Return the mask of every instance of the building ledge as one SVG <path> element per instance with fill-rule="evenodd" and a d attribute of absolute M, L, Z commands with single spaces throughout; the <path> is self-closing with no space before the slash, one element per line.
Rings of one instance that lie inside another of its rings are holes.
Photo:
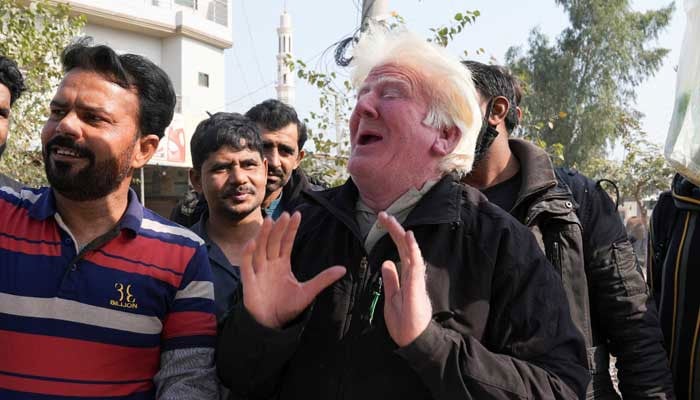
<path fill-rule="evenodd" d="M 181 10 L 167 9 L 149 5 L 141 1 L 84 0 L 51 0 L 51 2 L 69 4 L 73 13 L 85 15 L 89 23 L 118 29 L 131 31 L 162 38 L 180 34 L 222 49 L 230 48 L 232 44 L 232 35 L 230 27 L 224 26 L 217 23 L 195 15 L 191 15 Z"/>

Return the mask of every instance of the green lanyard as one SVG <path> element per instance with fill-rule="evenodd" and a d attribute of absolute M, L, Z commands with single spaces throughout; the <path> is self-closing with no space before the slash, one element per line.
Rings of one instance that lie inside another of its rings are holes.
<path fill-rule="evenodd" d="M 372 294 L 372 298 L 369 310 L 369 322 L 370 326 L 371 326 L 378 301 L 381 295 L 382 285 L 382 279 L 380 276 L 373 286 L 371 296 Z"/>

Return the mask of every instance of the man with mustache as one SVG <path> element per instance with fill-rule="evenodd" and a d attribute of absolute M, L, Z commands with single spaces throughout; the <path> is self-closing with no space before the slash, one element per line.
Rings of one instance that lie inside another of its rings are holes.
<path fill-rule="evenodd" d="M 17 100 L 26 89 L 23 77 L 16 63 L 12 60 L 4 56 L 0 55 L 0 158 L 4 152 L 8 136 L 11 112 L 11 108 Z M 4 174 L 0 173 L 0 187 L 5 186 L 9 186 L 16 190 L 20 190 L 22 186 L 20 183 Z"/>
<path fill-rule="evenodd" d="M 403 400 L 422 399 L 582 399 L 588 380 L 583 339 L 572 323 L 561 282 L 526 228 L 475 190 L 461 185 L 458 178 L 470 171 L 481 118 L 476 90 L 460 63 L 445 50 L 409 32 L 372 29 L 363 34 L 353 51 L 352 78 L 358 99 L 350 120 L 351 155 L 347 166 L 351 177 L 344 185 L 322 192 L 305 191 L 306 201 L 293 216 L 283 212 L 276 222 L 266 218 L 257 237 L 246 245 L 240 264 L 242 291 L 224 323 L 217 346 L 217 369 L 221 380 L 239 398 Z"/>
<path fill-rule="evenodd" d="M 305 154 L 303 147 L 307 139 L 307 129 L 304 123 L 300 121 L 294 108 L 274 99 L 269 99 L 256 105 L 246 112 L 245 116 L 257 124 L 261 132 L 264 145 L 264 154 L 268 164 L 268 176 L 266 186 L 266 194 L 262 206 L 264 213 L 276 220 L 284 211 L 291 212 L 304 201 L 302 194 L 303 190 L 321 190 L 319 186 L 311 184 L 299 166 Z M 171 213 L 170 219 L 185 226 L 190 226 L 199 220 L 201 215 L 206 209 L 206 202 L 200 194 L 195 201 L 189 193 L 185 199 L 181 200 Z"/>
<path fill-rule="evenodd" d="M 243 246 L 256 235 L 263 221 L 261 206 L 265 193 L 267 163 L 263 155 L 263 146 L 258 127 L 255 123 L 240 114 L 220 112 L 215 114 L 199 123 L 190 142 L 193 166 L 190 170 L 190 180 L 195 190 L 205 198 L 208 208 L 201 216 L 199 221 L 190 229 L 205 240 L 214 278 L 214 283 L 217 319 L 221 321 L 230 307 L 233 300 L 233 294 L 240 280 L 239 268 Z"/>
<path fill-rule="evenodd" d="M 304 123 L 298 119 L 296 111 L 291 107 L 278 100 L 269 99 L 247 110 L 245 115 L 257 124 L 260 128 L 264 147 L 264 152 L 268 167 L 266 193 L 263 208 L 266 214 L 277 220 L 283 211 L 291 212 L 303 202 L 302 192 L 308 189 L 317 190 L 321 188 L 309 183 L 308 179 L 300 168 L 300 164 L 305 154 L 303 147 L 307 139 L 307 129 Z"/>
<path fill-rule="evenodd" d="M 91 46 L 84 38 L 65 48 L 61 60 L 65 74 L 50 104 L 50 114 L 41 134 L 42 150 L 49 187 L 18 192 L 3 187 L 0 191 L 0 341 L 3 349 L 0 353 L 0 398 L 85 399 L 214 399 L 219 393 L 213 368 L 214 342 L 216 332 L 211 273 L 203 241 L 191 232 L 167 221 L 141 205 L 130 185 L 134 170 L 143 167 L 155 151 L 174 113 L 175 93 L 166 72 L 142 56 L 118 53 L 106 46 Z"/>

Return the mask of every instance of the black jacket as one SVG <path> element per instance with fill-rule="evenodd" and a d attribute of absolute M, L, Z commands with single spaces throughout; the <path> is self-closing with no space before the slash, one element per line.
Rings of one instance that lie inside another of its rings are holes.
<path fill-rule="evenodd" d="M 530 228 L 563 281 L 574 321 L 586 339 L 592 379 L 588 392 L 589 399 L 619 399 L 618 394 L 614 391 L 609 373 L 609 352 L 617 358 L 619 387 L 624 399 L 661 399 L 672 398 L 671 375 L 666 363 L 657 313 L 623 225 L 613 203 L 607 193 L 591 180 L 573 170 L 565 169 L 554 169 L 546 152 L 534 145 L 522 140 L 511 139 L 508 146 L 519 161 L 522 179 L 521 189 L 511 214 Z"/>
<path fill-rule="evenodd" d="M 292 256 L 293 271 L 302 282 L 331 265 L 344 265 L 349 269 L 344 277 L 319 295 L 314 304 L 296 321 L 282 330 L 266 329 L 253 320 L 239 300 L 219 337 L 217 366 L 220 378 L 236 395 L 252 399 L 426 399 L 570 399 L 583 397 L 588 380 L 583 340 L 572 323 L 560 281 L 525 228 L 475 190 L 463 187 L 451 177 L 444 177 L 418 203 L 402 225 L 414 232 L 427 264 L 427 286 L 433 309 L 433 322 L 411 345 L 399 349 L 390 337 L 383 320 L 383 292 L 371 324 L 369 316 L 372 293 L 376 288 L 382 262 L 388 259 L 399 261 L 396 249 L 388 234 L 380 239 L 370 253 L 366 253 L 354 213 L 358 192 L 351 180 L 341 187 L 309 194 L 309 203 L 301 209 L 303 216 Z"/>
<path fill-rule="evenodd" d="M 700 215 L 700 188 L 688 181 L 680 175 L 675 175 L 671 191 L 662 193 L 653 211 L 649 238 L 650 242 L 647 263 L 649 283 L 659 310 L 665 345 L 669 355 L 669 363 L 673 372 L 675 390 L 678 399 L 700 399 L 700 346 L 698 346 L 698 326 L 700 326 L 700 292 L 696 286 L 700 279 Z"/>
<path fill-rule="evenodd" d="M 323 188 L 310 182 L 308 178 L 300 167 L 293 171 L 288 181 L 283 188 L 282 195 L 279 206 L 283 212 L 292 212 L 302 204 L 305 200 L 304 196 L 302 195 L 304 191 L 316 191 L 323 190 Z"/>

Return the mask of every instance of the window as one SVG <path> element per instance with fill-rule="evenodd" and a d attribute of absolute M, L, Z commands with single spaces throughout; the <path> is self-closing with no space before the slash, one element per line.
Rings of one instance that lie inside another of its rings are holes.
<path fill-rule="evenodd" d="M 195 9 L 197 9 L 197 0 L 174 0 L 174 3 L 180 5 L 188 7 Z"/>
<path fill-rule="evenodd" d="M 200 72 L 198 75 L 198 81 L 199 85 L 205 87 L 209 87 L 209 75 L 205 73 Z"/>
<path fill-rule="evenodd" d="M 228 7 L 227 0 L 213 0 L 208 4 L 207 17 L 208 19 L 214 22 L 224 26 L 228 26 Z"/>

